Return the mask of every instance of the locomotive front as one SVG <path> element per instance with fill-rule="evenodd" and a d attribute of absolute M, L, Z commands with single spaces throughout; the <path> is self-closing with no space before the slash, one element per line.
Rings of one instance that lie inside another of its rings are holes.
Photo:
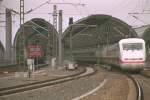
<path fill-rule="evenodd" d="M 123 39 L 119 41 L 120 53 L 120 65 L 121 69 L 125 70 L 138 71 L 142 70 L 144 66 L 146 57 L 145 50 L 145 43 L 143 39 L 135 38 L 130 38 L 128 39 Z"/>

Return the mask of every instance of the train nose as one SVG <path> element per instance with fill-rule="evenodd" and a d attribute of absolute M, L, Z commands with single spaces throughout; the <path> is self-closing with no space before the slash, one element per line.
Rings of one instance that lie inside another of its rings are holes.
<path fill-rule="evenodd" d="M 135 63 L 137 64 L 131 63 L 133 64 L 129 63 L 122 63 L 121 65 L 121 69 L 126 70 L 135 71 L 139 71 L 143 69 L 145 64 L 143 63 L 137 63 L 139 64 Z"/>

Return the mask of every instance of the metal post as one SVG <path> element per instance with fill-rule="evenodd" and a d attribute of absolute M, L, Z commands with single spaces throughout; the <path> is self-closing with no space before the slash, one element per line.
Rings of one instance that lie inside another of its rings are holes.
<path fill-rule="evenodd" d="M 18 64 L 23 65 L 24 69 L 25 68 L 26 62 L 25 58 L 26 60 L 26 56 L 27 54 L 26 53 L 25 40 L 24 25 L 23 27 L 24 23 L 24 0 L 20 0 L 20 25 L 21 31 L 19 32 L 22 32 L 20 40 L 20 49 L 19 53 L 20 51 L 19 55 L 20 61 L 19 60 L 20 63 Z M 21 67 L 21 69 L 22 69 L 22 68 Z"/>
<path fill-rule="evenodd" d="M 59 47 L 58 54 L 58 62 L 59 66 L 62 66 L 62 40 L 61 42 L 62 38 L 62 10 L 59 10 L 59 32 L 58 43 L 59 44 L 58 47 L 59 45 L 58 49 Z"/>
<path fill-rule="evenodd" d="M 24 0 L 20 0 L 20 25 L 24 24 Z"/>
<path fill-rule="evenodd" d="M 109 27 L 110 29 L 109 24 L 106 24 L 106 35 L 107 35 L 106 39 L 107 45 L 106 43 L 107 47 L 106 45 L 107 49 L 106 50 L 106 54 L 108 57 L 108 53 L 109 41 L 109 34 L 110 30 Z"/>
<path fill-rule="evenodd" d="M 52 44 L 51 42 L 52 46 L 52 55 L 53 57 L 57 57 L 58 55 L 58 47 L 57 49 L 58 45 L 57 46 L 58 41 L 57 38 L 55 34 L 55 30 L 53 28 L 52 39 L 51 37 L 52 41 Z M 53 7 L 53 25 L 57 32 L 57 7 L 55 4 Z"/>
<path fill-rule="evenodd" d="M 0 6 L 1 4 L 3 1 L 4 0 L 0 0 Z"/>
<path fill-rule="evenodd" d="M 72 30 L 73 26 L 71 26 L 70 29 L 70 41 L 69 39 L 70 43 L 70 51 L 71 55 L 70 60 L 73 61 L 72 46 Z M 73 17 L 70 17 L 69 20 L 69 25 L 72 25 L 73 23 Z"/>
<path fill-rule="evenodd" d="M 38 56 L 36 57 L 37 65 L 37 71 L 39 69 L 38 66 Z M 38 47 L 38 41 L 36 41 L 37 45 L 36 46 L 36 50 Z"/>
<path fill-rule="evenodd" d="M 48 25 L 48 38 L 47 42 L 48 40 L 47 49 L 47 61 L 49 62 L 47 62 L 49 65 L 50 67 L 51 62 L 51 58 L 50 60 L 51 56 L 51 53 L 49 53 L 53 51 L 50 49 L 51 45 L 50 46 L 51 42 L 50 31 L 50 27 Z"/>
<path fill-rule="evenodd" d="M 70 41 L 69 39 L 70 43 L 70 51 L 71 55 L 70 60 L 72 61 L 73 60 L 72 47 L 72 25 L 70 28 Z"/>
<path fill-rule="evenodd" d="M 57 6 L 55 4 L 53 7 L 53 24 L 56 30 L 57 30 Z"/>
<path fill-rule="evenodd" d="M 37 71 L 39 69 L 38 64 L 38 57 L 36 57 L 37 63 Z"/>
<path fill-rule="evenodd" d="M 7 9 L 6 9 L 6 59 L 10 61 L 11 62 L 12 61 L 11 57 L 12 57 L 11 53 L 12 49 L 11 46 L 12 48 L 12 21 L 11 10 Z"/>
<path fill-rule="evenodd" d="M 100 36 L 98 36 L 97 43 L 98 41 L 97 47 L 98 51 L 99 53 L 100 49 Z M 97 60 L 97 64 L 100 65 L 100 55 L 98 52 L 98 56 Z"/>

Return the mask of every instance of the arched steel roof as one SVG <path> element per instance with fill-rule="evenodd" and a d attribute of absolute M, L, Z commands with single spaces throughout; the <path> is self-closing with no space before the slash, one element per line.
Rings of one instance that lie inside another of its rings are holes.
<path fill-rule="evenodd" d="M 143 37 L 145 31 L 149 26 L 150 28 L 150 25 L 145 25 L 138 27 L 134 28 L 134 29 L 138 35 L 139 37 Z"/>
<path fill-rule="evenodd" d="M 146 28 L 143 34 L 142 37 L 146 42 L 147 43 L 149 43 L 150 45 L 150 26 L 148 28 L 147 26 L 147 30 Z"/>
<path fill-rule="evenodd" d="M 39 44 L 43 46 L 41 47 L 43 47 L 45 51 L 49 49 L 47 49 L 48 47 L 48 42 L 50 39 L 50 45 L 49 45 L 51 49 L 54 48 L 56 49 L 57 37 L 58 34 L 56 30 L 53 26 L 53 25 L 43 19 L 39 18 L 35 18 L 33 19 L 32 19 L 26 22 L 23 26 L 23 29 L 22 27 L 17 31 L 14 41 L 15 52 L 17 52 L 16 56 L 18 53 L 19 55 L 20 50 L 24 47 L 21 46 L 22 36 L 23 34 L 21 33 L 24 33 L 25 44 L 26 48 L 28 44 Z M 52 53 L 56 53 L 56 50 L 52 50 L 55 51 Z"/>
<path fill-rule="evenodd" d="M 5 51 L 4 47 L 1 41 L 0 42 L 0 59 L 4 59 L 4 55 Z"/>
<path fill-rule="evenodd" d="M 4 47 L 1 41 L 0 42 L 0 49 L 4 51 L 3 52 L 5 51 Z"/>
<path fill-rule="evenodd" d="M 72 43 L 74 47 L 82 47 L 83 45 L 86 46 L 90 46 L 95 45 L 99 42 L 100 44 L 111 43 L 118 42 L 120 39 L 130 37 L 137 37 L 137 35 L 135 31 L 129 25 L 122 21 L 114 17 L 107 15 L 95 14 L 97 15 L 91 15 L 82 19 L 79 20 L 68 27 L 63 34 L 63 39 L 64 45 L 69 46 L 70 36 L 71 38 L 73 43 Z"/>
<path fill-rule="evenodd" d="M 49 33 L 50 35 L 54 33 L 56 36 L 58 34 L 54 27 L 53 26 L 53 25 L 43 19 L 39 18 L 35 18 L 31 20 L 26 22 L 23 26 L 24 26 L 24 32 L 26 39 L 30 38 L 32 35 L 39 34 L 41 33 L 42 37 L 46 39 L 48 36 Z M 20 27 L 15 36 L 14 42 L 14 46 L 16 44 L 17 40 L 18 40 L 20 35 L 21 35 L 22 31 L 22 27 L 21 29 Z"/>

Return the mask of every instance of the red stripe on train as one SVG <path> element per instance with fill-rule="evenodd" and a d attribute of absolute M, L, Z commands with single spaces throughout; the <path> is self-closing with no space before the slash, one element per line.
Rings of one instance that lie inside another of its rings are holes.
<path fill-rule="evenodd" d="M 145 61 L 121 61 L 121 63 L 145 63 Z"/>

